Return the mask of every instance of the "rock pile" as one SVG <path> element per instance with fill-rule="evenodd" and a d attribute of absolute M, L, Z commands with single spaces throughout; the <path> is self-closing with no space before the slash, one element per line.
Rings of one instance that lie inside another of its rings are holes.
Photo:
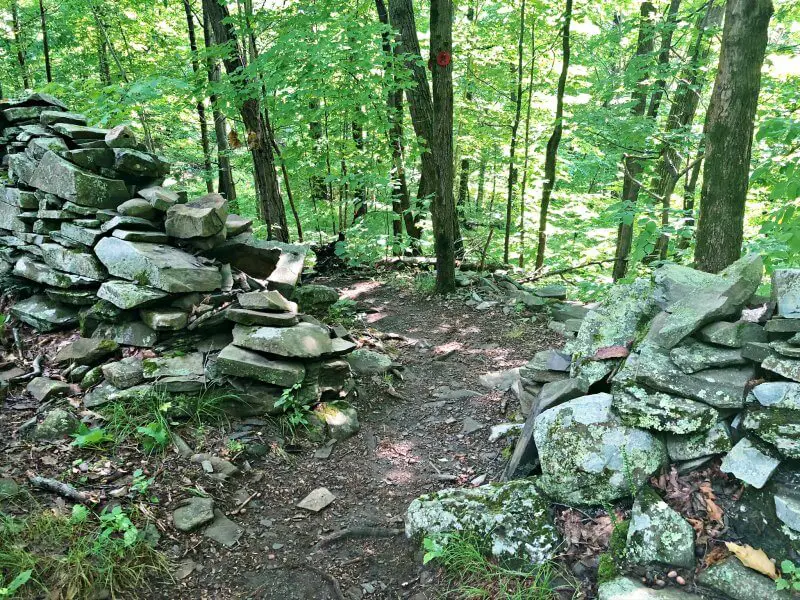
<path fill-rule="evenodd" d="M 227 201 L 216 193 L 187 201 L 186 194 L 162 187 L 170 165 L 138 144 L 132 131 L 123 125 L 109 130 L 88 126 L 84 116 L 69 112 L 62 102 L 45 94 L 34 94 L 20 101 L 0 103 L 0 156 L 9 176 L 0 189 L 0 276 L 9 274 L 33 283 L 39 292 L 15 305 L 13 315 L 43 332 L 81 325 L 83 334 L 111 339 L 131 346 L 152 347 L 165 333 L 216 326 L 223 320 L 216 309 L 233 298 L 234 289 L 260 289 L 249 277 L 262 279 L 267 286 L 291 297 L 302 270 L 306 248 L 253 239 L 250 220 L 228 213 Z"/>
<path fill-rule="evenodd" d="M 195 199 L 163 187 L 170 165 L 137 143 L 134 133 L 124 125 L 108 130 L 88 126 L 86 120 L 49 95 L 34 94 L 20 101 L 0 103 L 0 156 L 9 176 L 0 188 L 0 278 L 7 282 L 24 281 L 36 292 L 14 304 L 11 315 L 43 332 L 80 326 L 81 338 L 60 352 L 54 361 L 65 367 L 64 376 L 90 390 L 83 400 L 88 408 L 155 389 L 171 392 L 197 392 L 212 386 L 230 393 L 229 411 L 244 416 L 282 412 L 276 404 L 286 389 L 303 406 L 315 406 L 322 400 L 341 400 L 350 388 L 351 368 L 343 356 L 356 348 L 341 328 L 335 331 L 301 312 L 291 298 L 302 273 L 306 247 L 254 239 L 250 220 L 229 213 L 227 200 L 214 192 Z M 354 411 L 344 401 L 321 405 L 317 417 L 333 438 L 347 437 L 359 426 Z M 145 348 L 178 346 L 182 352 L 150 358 L 131 357 L 101 365 L 117 352 L 117 345 Z M 323 310 L 338 299 L 338 293 L 324 286 L 310 286 L 297 297 L 310 310 Z M 37 397 L 55 397 L 68 391 L 41 377 L 32 381 L 29 391 Z"/>
<path fill-rule="evenodd" d="M 485 384 L 518 385 L 517 395 L 528 401 L 528 416 L 505 472 L 506 480 L 522 481 L 551 501 L 572 506 L 597 506 L 635 495 L 626 553 L 629 563 L 694 566 L 693 528 L 646 486 L 649 478 L 671 462 L 681 473 L 696 469 L 721 456 L 721 470 L 747 484 L 738 510 L 726 513 L 733 531 L 745 542 L 766 550 L 771 557 L 795 559 L 800 549 L 800 470 L 796 461 L 800 458 L 800 269 L 778 269 L 772 275 L 772 298 L 757 295 L 764 274 L 761 257 L 749 254 L 717 275 L 670 263 L 657 269 L 652 277 L 613 287 L 605 301 L 585 316 L 577 334 L 562 351 L 543 351 L 517 372 L 487 376 Z M 409 522 L 418 522 L 422 506 L 418 501 L 409 508 Z"/>

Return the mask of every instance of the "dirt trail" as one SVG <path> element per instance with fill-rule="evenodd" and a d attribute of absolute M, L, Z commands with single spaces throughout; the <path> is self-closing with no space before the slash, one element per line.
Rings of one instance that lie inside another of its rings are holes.
<path fill-rule="evenodd" d="M 469 482 L 484 475 L 487 482 L 499 477 L 503 467 L 502 442 L 488 443 L 489 426 L 505 421 L 519 408 L 512 396 L 483 390 L 477 380 L 484 372 L 523 365 L 537 350 L 558 345 L 559 337 L 544 326 L 523 321 L 518 314 L 504 315 L 500 307 L 482 313 L 464 305 L 464 298 L 443 301 L 425 298 L 411 291 L 376 281 L 333 282 L 345 295 L 369 310 L 364 323 L 379 332 L 400 334 L 417 342 L 384 340 L 385 349 L 403 366 L 404 381 L 393 380 L 394 393 L 382 378 L 361 382 L 357 404 L 361 428 L 359 435 L 335 446 L 329 459 L 319 460 L 310 449 L 286 461 L 270 456 L 237 481 L 228 484 L 230 489 L 241 486 L 238 498 L 260 491 L 264 496 L 249 503 L 246 514 L 233 517 L 247 529 L 237 548 L 219 551 L 212 543 L 204 542 L 189 555 L 204 568 L 180 583 L 182 597 L 213 598 L 314 599 L 336 598 L 334 579 L 345 599 L 437 598 L 433 573 L 422 570 L 420 548 L 402 535 L 386 538 L 350 538 L 315 549 L 318 538 L 346 527 L 371 526 L 400 529 L 407 505 L 419 494 Z M 338 497 L 331 506 L 316 515 L 294 507 L 309 491 L 323 485 Z M 437 397 L 444 387 L 477 392 L 473 397 Z M 465 419 L 474 419 L 482 428 L 469 434 L 462 433 Z M 223 506 L 235 508 L 235 503 L 221 499 Z"/>

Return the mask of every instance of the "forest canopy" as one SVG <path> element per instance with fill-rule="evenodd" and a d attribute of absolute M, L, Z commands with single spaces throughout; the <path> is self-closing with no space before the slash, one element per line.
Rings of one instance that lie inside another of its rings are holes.
<path fill-rule="evenodd" d="M 800 247 L 800 155 L 799 82 L 800 5 L 786 0 L 768 1 L 543 2 L 536 0 L 413 1 L 409 0 L 243 0 L 225 5 L 213 0 L 5 0 L 2 4 L 3 39 L 0 48 L 2 97 L 18 97 L 26 90 L 48 91 L 99 125 L 129 123 L 147 146 L 173 163 L 171 184 L 194 195 L 220 190 L 242 216 L 258 218 L 258 236 L 324 244 L 339 239 L 335 252 L 351 264 L 371 263 L 394 255 L 433 255 L 435 245 L 472 264 L 511 265 L 527 277 L 567 270 L 580 295 L 590 298 L 608 282 L 627 278 L 665 259 L 692 264 L 717 271 L 746 249 L 762 253 L 769 268 L 797 265 Z M 725 90 L 742 99 L 731 122 L 724 123 Z"/>

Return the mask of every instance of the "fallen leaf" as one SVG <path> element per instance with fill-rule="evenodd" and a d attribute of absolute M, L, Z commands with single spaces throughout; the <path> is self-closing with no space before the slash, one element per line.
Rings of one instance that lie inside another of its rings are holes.
<path fill-rule="evenodd" d="M 763 550 L 754 548 L 748 545 L 741 545 L 729 542 L 726 542 L 727 549 L 733 553 L 741 562 L 745 566 L 766 575 L 774 580 L 778 578 L 775 566 Z"/>
<path fill-rule="evenodd" d="M 631 353 L 628 347 L 620 345 L 613 345 L 615 346 L 610 346 L 599 348 L 591 358 L 595 360 L 606 360 L 620 358 L 626 358 Z"/>
<path fill-rule="evenodd" d="M 710 483 L 709 482 L 705 482 L 699 485 L 700 492 L 702 493 L 708 515 L 710 519 L 720 524 L 723 524 L 723 510 L 715 503 L 716 496 Z"/>
<path fill-rule="evenodd" d="M 727 549 L 720 545 L 718 545 L 713 547 L 711 551 L 707 553 L 704 559 L 704 563 L 706 568 L 712 566 L 721 562 L 729 556 Z"/>

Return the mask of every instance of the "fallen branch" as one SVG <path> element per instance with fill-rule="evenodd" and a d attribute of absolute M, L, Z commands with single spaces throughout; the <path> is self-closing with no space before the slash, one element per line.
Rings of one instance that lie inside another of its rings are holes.
<path fill-rule="evenodd" d="M 615 262 L 615 259 L 603 259 L 605 260 L 592 261 L 569 267 L 552 271 L 539 271 L 527 278 L 521 279 L 519 283 L 529 283 L 547 277 L 558 275 L 560 275 L 585 268 L 591 266 L 600 266 L 604 264 Z"/>
<path fill-rule="evenodd" d="M 349 539 L 393 537 L 401 534 L 404 530 L 400 529 L 379 527 L 363 526 L 358 526 L 354 527 L 349 527 L 333 533 L 320 539 L 315 546 L 317 548 L 322 548 L 334 542 L 344 539 Z"/>
<path fill-rule="evenodd" d="M 34 487 L 46 491 L 54 493 L 78 503 L 85 504 L 90 502 L 90 498 L 84 493 L 79 491 L 69 484 L 61 482 L 57 480 L 33 475 L 29 473 L 29 483 Z"/>

